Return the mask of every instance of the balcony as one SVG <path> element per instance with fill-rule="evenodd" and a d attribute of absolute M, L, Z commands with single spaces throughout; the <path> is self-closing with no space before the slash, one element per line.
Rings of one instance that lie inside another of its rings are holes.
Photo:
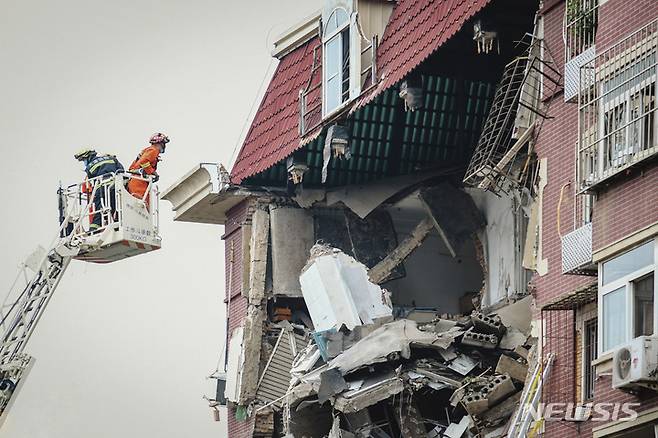
<path fill-rule="evenodd" d="M 566 4 L 564 20 L 565 61 L 564 74 L 564 101 L 571 101 L 578 96 L 580 89 L 580 75 L 581 67 L 595 59 L 595 39 L 598 23 L 598 8 L 599 0 L 567 0 Z"/>
<path fill-rule="evenodd" d="M 587 275 L 597 275 L 597 267 L 592 261 L 592 223 L 589 223 L 563 236 L 561 240 L 562 250 L 562 270 L 563 274 Z"/>
<path fill-rule="evenodd" d="M 578 171 L 578 187 L 581 192 L 596 190 L 596 186 L 620 174 L 629 168 L 658 155 L 658 113 L 656 109 L 656 79 L 658 75 L 657 50 L 658 44 L 658 20 L 655 20 L 582 66 L 580 72 Z"/>

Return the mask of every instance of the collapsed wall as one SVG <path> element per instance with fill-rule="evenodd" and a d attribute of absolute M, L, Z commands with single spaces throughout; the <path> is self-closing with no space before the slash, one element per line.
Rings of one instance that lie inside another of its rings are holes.
<path fill-rule="evenodd" d="M 383 200 L 364 202 L 362 186 L 355 193 L 343 192 L 300 207 L 289 200 L 260 198 L 254 202 L 246 264 L 248 314 L 236 345 L 241 354 L 228 377 L 232 393 L 228 400 L 246 418 L 255 418 L 253 436 L 329 437 L 348 436 L 429 436 L 434 437 L 501 436 L 519 400 L 533 356 L 534 339 L 529 338 L 529 299 L 518 301 L 512 313 L 504 308 L 527 294 L 515 268 L 520 259 L 512 233 L 517 224 L 516 210 L 505 203 L 512 201 L 464 191 L 445 181 L 417 182 Z"/>

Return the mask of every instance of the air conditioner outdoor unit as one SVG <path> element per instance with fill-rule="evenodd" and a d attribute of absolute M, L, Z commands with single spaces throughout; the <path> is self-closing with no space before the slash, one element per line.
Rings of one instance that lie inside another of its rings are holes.
<path fill-rule="evenodd" d="M 631 389 L 639 387 L 649 387 L 658 388 L 658 336 L 641 336 L 634 339 L 627 344 L 617 349 L 614 354 L 613 359 L 612 386 L 616 389 Z"/>

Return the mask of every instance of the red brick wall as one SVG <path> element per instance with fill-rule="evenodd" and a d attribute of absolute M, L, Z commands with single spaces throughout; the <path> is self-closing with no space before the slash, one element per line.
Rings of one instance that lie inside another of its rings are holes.
<path fill-rule="evenodd" d="M 596 49 L 599 54 L 603 51 L 652 21 L 658 18 L 658 3 L 654 0 L 610 0 L 599 7 L 599 19 L 596 40 Z"/>
<path fill-rule="evenodd" d="M 538 308 L 555 298 L 591 281 L 590 277 L 561 275 L 561 236 L 574 229 L 574 203 L 576 199 L 573 186 L 565 186 L 560 215 L 560 234 L 558 234 L 558 217 L 557 210 L 561 187 L 575 180 L 575 146 L 578 134 L 578 114 L 577 103 L 563 103 L 563 93 L 558 93 L 550 103 L 550 115 L 555 118 L 545 121 L 536 146 L 538 158 L 547 158 L 548 172 L 547 184 L 543 193 L 542 241 L 544 258 L 548 258 L 548 273 L 544 276 L 535 276 L 535 296 Z M 598 248 L 658 220 L 658 168 L 654 166 L 643 171 L 634 170 L 632 174 L 618 180 L 598 196 L 594 206 L 594 247 Z M 600 8 L 596 48 L 599 52 L 640 27 L 658 17 L 658 0 L 610 0 Z M 576 393 L 567 386 L 575 386 L 572 315 L 555 316 L 544 312 L 547 323 L 546 350 L 553 350 L 557 355 L 547 388 L 557 387 L 566 398 Z M 559 69 L 563 69 L 564 49 L 562 33 L 564 1 L 556 6 L 545 10 L 544 19 L 546 45 L 554 57 Z M 591 429 L 603 423 L 548 422 L 545 437 L 592 437 Z M 638 401 L 636 397 L 611 388 L 610 377 L 600 377 L 595 383 L 595 402 Z M 658 396 L 642 399 L 642 410 L 658 405 Z"/>
<path fill-rule="evenodd" d="M 552 98 L 549 109 L 550 116 L 555 118 L 545 120 L 536 144 L 537 157 L 547 159 L 547 183 L 543 192 L 542 219 L 542 257 L 548 259 L 548 274 L 544 276 L 536 276 L 534 280 L 537 287 L 536 299 L 539 308 L 550 300 L 590 281 L 588 277 L 561 274 L 561 241 L 558 232 L 558 206 L 561 190 L 564 185 L 574 181 L 575 158 L 578 124 L 578 111 L 577 104 L 563 102 L 563 95 L 561 91 Z M 562 36 L 562 19 L 564 11 L 564 2 L 548 11 L 545 16 L 545 34 L 546 44 L 555 59 L 558 69 L 563 70 L 564 46 Z M 564 235 L 574 229 L 573 215 L 575 198 L 573 186 L 566 186 L 563 191 L 563 197 L 560 209 L 560 233 Z"/>
<path fill-rule="evenodd" d="M 640 230 L 658 221 L 658 166 L 652 162 L 649 167 L 632 169 L 630 174 L 615 182 L 604 191 L 600 192 L 594 205 L 593 226 L 593 247 L 595 251 L 628 235 L 635 231 Z"/>
<path fill-rule="evenodd" d="M 242 294 L 242 287 L 243 283 L 242 278 L 243 261 L 242 248 L 242 226 L 247 219 L 248 211 L 248 201 L 244 201 L 227 212 L 227 221 L 225 225 L 225 232 L 223 238 L 225 245 L 225 300 L 230 298 L 229 323 L 229 334 L 243 323 L 247 309 L 247 300 Z M 233 252 L 232 257 L 233 262 L 231 264 L 231 251 Z"/>
<path fill-rule="evenodd" d="M 236 327 L 242 326 L 247 313 L 247 300 L 242 294 L 242 268 L 243 264 L 242 243 L 242 226 L 248 218 L 248 201 L 244 201 L 227 212 L 227 221 L 225 227 L 225 233 L 223 237 L 225 244 L 225 277 L 226 281 L 225 290 L 226 299 L 230 296 L 230 301 L 228 314 L 229 320 L 229 336 Z M 254 423 L 252 418 L 242 421 L 235 420 L 235 408 L 228 407 L 228 438 L 246 438 L 251 437 Z M 233 252 L 231 256 L 231 247 Z"/>
<path fill-rule="evenodd" d="M 647 167 L 631 170 L 629 174 L 616 179 L 611 185 L 599 193 L 594 207 L 593 226 L 593 245 L 596 250 L 647 226 L 658 220 L 658 169 L 654 163 Z M 611 0 L 601 6 L 599 12 L 599 26 L 597 31 L 596 48 L 599 53 L 608 48 L 658 17 L 658 0 Z"/>

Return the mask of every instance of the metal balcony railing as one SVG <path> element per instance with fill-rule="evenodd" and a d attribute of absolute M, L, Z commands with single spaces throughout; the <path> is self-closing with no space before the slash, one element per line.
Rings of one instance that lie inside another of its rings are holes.
<path fill-rule="evenodd" d="M 567 0 L 565 9 L 564 22 L 565 62 L 567 62 L 579 55 L 594 45 L 598 21 L 598 12 L 599 0 Z"/>
<path fill-rule="evenodd" d="M 598 184 L 634 165 L 658 154 L 658 113 L 656 109 L 656 79 L 658 75 L 657 50 L 658 44 L 658 20 L 655 20 L 586 63 L 580 68 L 578 173 L 578 190 L 583 191 L 591 190 Z"/>
<path fill-rule="evenodd" d="M 565 48 L 564 87 L 564 101 L 570 101 L 578 96 L 579 89 L 579 75 L 581 66 L 591 61 L 595 55 L 595 38 L 598 25 L 598 6 L 599 0 L 567 0 L 565 10 L 564 18 L 563 35 Z"/>
<path fill-rule="evenodd" d="M 518 179 L 513 175 L 514 159 L 522 147 L 526 145 L 532 136 L 539 132 L 543 120 L 549 118 L 547 111 L 548 107 L 541 102 L 542 95 L 552 95 L 561 82 L 561 75 L 554 67 L 554 62 L 545 48 L 541 39 L 533 37 L 524 54 L 516 58 L 506 65 L 501 80 L 496 89 L 490 109 L 464 178 L 464 182 L 471 186 L 494 192 L 503 191 L 507 181 Z"/>

